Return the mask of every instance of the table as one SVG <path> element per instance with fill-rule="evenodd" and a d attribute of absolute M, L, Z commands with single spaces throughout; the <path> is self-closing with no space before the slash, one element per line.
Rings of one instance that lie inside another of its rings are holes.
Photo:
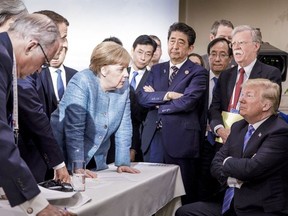
<path fill-rule="evenodd" d="M 135 163 L 131 166 L 140 170 L 141 174 L 117 173 L 116 171 L 116 167 L 112 165 L 109 166 L 109 169 L 98 172 L 98 178 L 95 182 L 87 181 L 86 186 L 86 191 L 82 193 L 92 198 L 92 200 L 78 209 L 72 211 L 79 216 L 89 216 L 93 215 L 106 216 L 111 216 L 115 215 L 124 216 L 150 216 L 157 212 L 157 216 L 163 215 L 164 216 L 174 215 L 176 209 L 181 206 L 180 196 L 185 194 L 179 166 L 174 165 L 143 163 Z"/>
<path fill-rule="evenodd" d="M 86 179 L 86 188 L 85 192 L 81 192 L 82 195 L 90 197 L 91 201 L 76 209 L 72 208 L 68 210 L 80 216 L 151 216 L 156 213 L 156 216 L 173 216 L 177 208 L 181 206 L 181 201 L 180 197 L 185 194 L 179 166 L 165 164 L 143 163 L 133 163 L 132 166 L 140 170 L 141 174 L 117 173 L 115 165 L 109 165 L 109 169 L 97 172 L 97 179 Z M 60 201 L 57 202 L 61 205 Z"/>

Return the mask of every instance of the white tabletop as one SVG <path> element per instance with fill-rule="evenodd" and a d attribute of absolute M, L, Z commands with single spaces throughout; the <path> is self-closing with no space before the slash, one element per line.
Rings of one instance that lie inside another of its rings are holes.
<path fill-rule="evenodd" d="M 112 216 L 116 215 L 123 216 L 150 216 L 156 213 L 157 216 L 161 215 L 170 216 L 174 215 L 175 211 L 181 204 L 180 197 L 185 194 L 179 166 L 174 165 L 143 163 L 135 163 L 131 165 L 140 170 L 141 174 L 117 173 L 115 165 L 110 165 L 109 169 L 97 172 L 97 179 L 86 179 L 86 191 L 80 193 L 84 196 L 92 199 L 87 203 L 78 208 L 70 208 L 70 204 L 66 199 L 65 204 L 68 210 L 80 216 L 89 216 L 93 215 L 98 216 Z M 57 200 L 57 204 L 63 207 L 64 203 L 61 204 L 61 200 Z"/>

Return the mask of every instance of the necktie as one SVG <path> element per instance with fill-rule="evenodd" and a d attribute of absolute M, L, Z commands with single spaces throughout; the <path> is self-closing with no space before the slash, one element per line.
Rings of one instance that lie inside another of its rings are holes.
<path fill-rule="evenodd" d="M 245 151 L 247 144 L 250 138 L 255 130 L 253 126 L 251 125 L 249 125 L 248 129 L 245 135 L 244 139 L 243 152 Z"/>
<path fill-rule="evenodd" d="M 212 79 L 214 82 L 214 86 L 212 90 L 212 95 L 213 95 L 216 88 L 217 82 L 218 82 L 218 78 L 217 77 L 213 77 Z"/>
<path fill-rule="evenodd" d="M 228 109 L 230 111 L 232 109 L 236 109 L 236 108 L 239 98 L 241 90 L 241 86 L 243 83 L 245 70 L 242 68 L 241 67 L 239 71 L 240 75 L 239 78 L 237 83 L 236 83 L 234 96 L 234 100 L 233 101 L 233 96 L 231 97 L 230 102 Z"/>
<path fill-rule="evenodd" d="M 136 77 L 138 74 L 137 70 L 136 72 L 135 70 L 133 73 L 133 76 L 130 84 L 133 89 L 136 90 Z"/>
<path fill-rule="evenodd" d="M 234 188 L 232 187 L 230 187 L 227 189 L 226 190 L 222 207 L 222 214 L 223 214 L 230 208 L 231 202 L 234 196 Z M 244 153 L 247 144 L 252 135 L 255 130 L 253 126 L 251 125 L 249 125 L 248 130 L 245 135 L 244 140 L 243 151 Z"/>
<path fill-rule="evenodd" d="M 179 70 L 176 66 L 172 66 L 171 68 L 173 72 L 172 73 L 169 78 L 169 86 L 170 86 L 173 80 L 177 74 Z"/>
<path fill-rule="evenodd" d="M 56 72 L 58 74 L 57 79 L 57 87 L 59 100 L 61 100 L 62 97 L 64 93 L 64 86 L 63 81 L 61 75 L 61 70 L 59 69 L 57 69 Z"/>

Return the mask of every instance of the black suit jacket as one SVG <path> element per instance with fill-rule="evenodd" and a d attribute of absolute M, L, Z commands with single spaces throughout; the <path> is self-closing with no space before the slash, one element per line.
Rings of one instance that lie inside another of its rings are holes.
<path fill-rule="evenodd" d="M 233 91 L 236 81 L 238 71 L 238 67 L 236 66 L 223 72 L 222 72 L 219 77 L 213 96 L 212 102 L 209 111 L 209 116 L 210 126 L 213 132 L 215 127 L 216 126 L 221 124 L 224 125 L 221 115 L 222 111 L 228 111 L 229 102 L 232 95 Z M 249 79 L 261 78 L 265 78 L 275 82 L 281 87 L 281 73 L 279 69 L 275 67 L 265 64 L 257 60 L 251 72 Z"/>
<path fill-rule="evenodd" d="M 13 50 L 11 42 L 7 33 L 0 33 L 0 186 L 3 187 L 5 192 L 12 207 L 20 204 L 34 197 L 40 193 L 40 191 L 29 169 L 23 159 L 20 157 L 18 148 L 15 144 L 13 131 L 10 125 L 8 118 L 13 113 L 13 103 L 12 80 L 13 54 Z"/>
<path fill-rule="evenodd" d="M 36 83 L 39 96 L 44 106 L 43 108 L 47 115 L 50 120 L 51 113 L 56 110 L 57 106 L 58 106 L 58 102 L 54 91 L 53 84 L 49 68 L 45 68 L 47 69 L 43 69 L 37 78 L 37 83 Z M 65 71 L 66 75 L 66 86 L 70 80 L 74 75 L 74 74 L 78 71 L 74 69 L 69 67 L 64 66 Z"/>
<path fill-rule="evenodd" d="M 234 202 L 234 208 L 238 215 L 254 215 L 252 211 L 261 211 L 261 209 L 265 212 L 279 212 L 288 209 L 288 147 L 288 124 L 274 114 L 261 124 L 253 134 L 248 142 L 243 154 L 243 149 L 244 137 L 248 127 L 248 123 L 244 120 L 234 123 L 231 128 L 231 132 L 225 144 L 216 154 L 213 160 L 211 169 L 212 175 L 218 179 L 224 186 L 228 177 L 233 177 L 244 182 L 240 189 L 235 189 Z M 233 158 L 228 159 L 223 166 L 223 161 L 230 156 Z"/>
<path fill-rule="evenodd" d="M 47 68 L 46 73 L 42 74 L 35 73 L 23 80 L 18 80 L 19 116 L 19 147 L 21 155 L 31 170 L 37 182 L 41 182 L 44 181 L 48 169 L 50 169 L 64 161 L 63 155 L 61 150 L 54 137 L 50 123 L 49 118 L 51 114 L 57 106 L 57 102 L 53 88 L 50 73 Z M 66 75 L 67 81 L 77 72 L 73 68 L 67 77 Z"/>
<path fill-rule="evenodd" d="M 135 91 L 131 86 L 130 89 L 130 93 L 131 113 L 131 117 L 133 129 L 132 142 L 131 148 L 135 150 L 137 153 L 141 153 L 141 135 L 143 128 L 143 123 L 147 115 L 148 111 L 148 109 L 143 107 L 138 103 L 136 95 L 143 87 L 148 77 L 150 72 L 149 70 L 145 70 L 145 71 Z M 131 69 L 132 68 L 128 68 L 129 74 Z"/>

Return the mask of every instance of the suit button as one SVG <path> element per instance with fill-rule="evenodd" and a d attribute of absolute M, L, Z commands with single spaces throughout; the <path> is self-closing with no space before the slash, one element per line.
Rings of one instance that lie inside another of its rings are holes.
<path fill-rule="evenodd" d="M 106 125 L 104 125 L 104 129 L 107 129 L 108 126 Z"/>
<path fill-rule="evenodd" d="M 28 215 L 29 214 L 32 214 L 33 212 L 33 208 L 29 207 L 28 207 L 26 211 Z"/>

